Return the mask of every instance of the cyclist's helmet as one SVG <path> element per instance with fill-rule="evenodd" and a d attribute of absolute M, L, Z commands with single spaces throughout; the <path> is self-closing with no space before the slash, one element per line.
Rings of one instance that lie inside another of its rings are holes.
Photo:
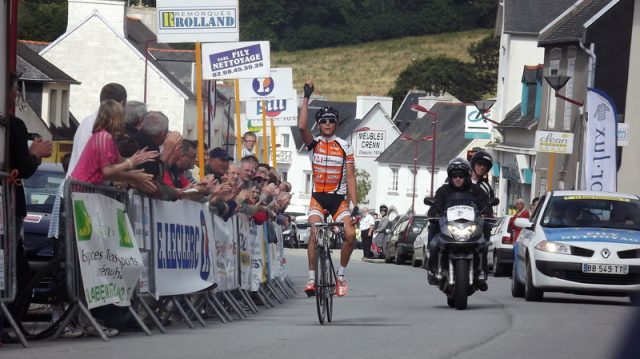
<path fill-rule="evenodd" d="M 450 161 L 447 167 L 447 174 L 449 178 L 454 174 L 462 174 L 466 178 L 470 177 L 471 167 L 469 164 L 469 162 L 462 158 L 457 157 Z"/>
<path fill-rule="evenodd" d="M 315 118 L 316 122 L 317 122 L 322 119 L 334 119 L 337 123 L 339 120 L 339 116 L 338 111 L 334 108 L 330 106 L 326 106 L 319 109 L 316 113 Z"/>
<path fill-rule="evenodd" d="M 481 161 L 483 161 L 487 163 L 487 171 L 491 169 L 493 165 L 493 160 L 491 155 L 487 152 L 483 150 L 480 150 L 474 154 L 470 161 L 471 168 L 474 168 L 477 163 Z"/>

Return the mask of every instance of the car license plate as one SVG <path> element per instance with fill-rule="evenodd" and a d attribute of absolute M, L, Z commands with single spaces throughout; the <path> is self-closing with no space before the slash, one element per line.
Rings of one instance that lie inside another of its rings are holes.
<path fill-rule="evenodd" d="M 629 270 L 628 265 L 599 264 L 591 264 L 584 263 L 582 266 L 582 272 L 585 273 L 611 274 L 624 275 L 628 274 Z"/>

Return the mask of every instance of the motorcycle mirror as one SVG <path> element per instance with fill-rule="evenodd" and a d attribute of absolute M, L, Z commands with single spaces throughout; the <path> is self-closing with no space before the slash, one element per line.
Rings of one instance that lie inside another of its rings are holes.
<path fill-rule="evenodd" d="M 425 197 L 423 202 L 424 202 L 425 205 L 432 206 L 436 203 L 435 202 L 434 198 L 430 197 Z"/>

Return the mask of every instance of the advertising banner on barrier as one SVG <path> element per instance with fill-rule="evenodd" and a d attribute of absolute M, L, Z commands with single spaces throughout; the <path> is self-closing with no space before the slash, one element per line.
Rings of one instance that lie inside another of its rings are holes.
<path fill-rule="evenodd" d="M 237 263 L 238 247 L 235 239 L 234 232 L 235 223 L 232 219 L 226 222 L 221 218 L 217 216 L 213 216 L 213 221 L 215 248 L 215 262 L 216 266 L 214 272 L 217 285 L 217 290 L 226 291 L 238 288 L 237 277 Z"/>
<path fill-rule="evenodd" d="M 256 226 L 254 222 L 244 214 L 238 214 L 238 220 L 240 251 L 241 288 L 246 290 L 257 291 L 261 283 L 266 281 L 265 265 L 266 261 L 264 234 L 263 226 Z"/>
<path fill-rule="evenodd" d="M 157 200 L 152 200 L 152 230 L 154 234 L 155 282 L 155 295 L 160 296 L 192 293 L 210 287 L 214 280 L 213 270 L 215 266 L 215 259 L 213 241 L 211 237 L 214 233 L 208 205 L 192 201 L 169 202 Z"/>
<path fill-rule="evenodd" d="M 129 300 L 137 283 L 142 270 L 143 262 L 136 242 L 134 238 L 132 227 L 126 214 L 124 204 L 100 194 L 90 193 L 72 193 L 73 211 L 78 255 L 85 296 L 88 308 L 94 308 L 109 304 L 130 305 Z"/>
<path fill-rule="evenodd" d="M 138 194 L 133 194 L 130 203 L 132 207 L 128 214 L 134 230 L 134 235 L 140 249 L 151 249 L 150 224 L 150 201 L 148 197 L 144 197 Z"/>

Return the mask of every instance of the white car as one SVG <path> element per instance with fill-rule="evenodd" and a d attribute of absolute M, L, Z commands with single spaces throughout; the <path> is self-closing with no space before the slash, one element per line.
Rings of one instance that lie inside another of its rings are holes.
<path fill-rule="evenodd" d="M 586 191 L 551 191 L 542 198 L 538 207 L 530 220 L 519 218 L 513 224 L 523 229 L 514 246 L 515 255 L 512 276 L 512 293 L 514 297 L 523 297 L 528 301 L 541 301 L 545 292 L 565 292 L 578 294 L 599 295 L 629 296 L 633 304 L 640 304 L 640 196 L 627 194 Z"/>
<path fill-rule="evenodd" d="M 412 266 L 417 267 L 421 265 L 426 269 L 427 267 L 428 255 L 428 251 L 427 247 L 428 243 L 428 223 L 426 223 L 416 238 L 413 244 L 413 248 L 414 248 L 412 256 L 411 261 Z"/>
<path fill-rule="evenodd" d="M 497 219 L 495 224 L 492 229 L 488 252 L 488 261 L 496 277 L 502 276 L 510 273 L 510 268 L 513 262 L 513 238 L 508 230 L 508 226 L 511 216 L 508 214 Z"/>

